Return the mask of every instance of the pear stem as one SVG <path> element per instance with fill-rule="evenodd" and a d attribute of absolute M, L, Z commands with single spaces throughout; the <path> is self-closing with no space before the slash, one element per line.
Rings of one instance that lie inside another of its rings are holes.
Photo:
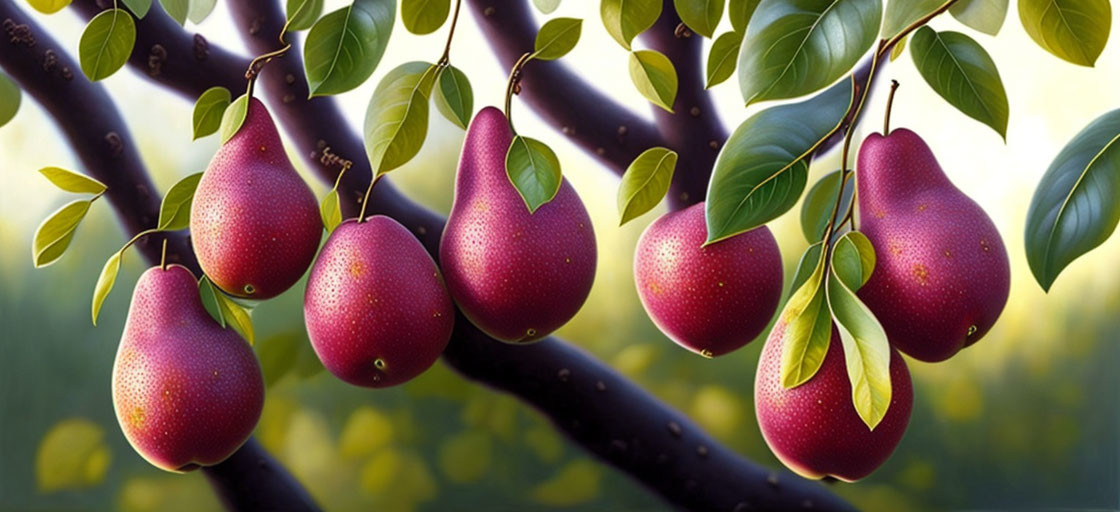
<path fill-rule="evenodd" d="M 525 64 L 532 59 L 533 53 L 526 52 L 516 62 L 511 70 L 507 86 L 505 101 L 505 115 L 512 131 L 516 136 L 516 130 L 514 127 L 511 115 L 512 96 L 520 93 L 520 84 L 522 69 Z"/>
<path fill-rule="evenodd" d="M 167 244 L 168 240 L 167 240 L 166 235 L 163 240 L 161 254 L 160 266 L 162 270 L 166 271 L 167 268 L 166 263 L 166 256 Z"/>
<path fill-rule="evenodd" d="M 890 123 L 891 115 L 895 94 L 900 84 L 897 80 L 891 80 L 891 88 L 888 97 L 885 111 L 883 135 L 886 136 L 890 134 Z"/>
<path fill-rule="evenodd" d="M 449 65 L 450 61 L 449 54 L 456 27 L 461 5 L 461 0 L 456 0 L 454 12 L 453 14 L 449 32 L 443 54 L 437 64 L 441 67 Z"/>
<path fill-rule="evenodd" d="M 293 18 L 287 18 L 278 36 L 279 41 L 282 46 L 280 49 L 265 53 L 254 58 L 250 63 L 245 73 L 245 78 L 248 82 L 247 86 L 246 95 L 251 97 L 253 92 L 253 88 L 256 78 L 265 65 L 275 58 L 280 57 L 287 53 L 292 47 L 291 43 L 286 42 L 284 37 Z"/>
<path fill-rule="evenodd" d="M 376 184 L 381 178 L 384 174 L 376 174 L 371 180 L 363 199 L 362 204 L 358 218 L 357 222 L 361 223 L 365 221 L 365 214 L 371 192 Z"/>

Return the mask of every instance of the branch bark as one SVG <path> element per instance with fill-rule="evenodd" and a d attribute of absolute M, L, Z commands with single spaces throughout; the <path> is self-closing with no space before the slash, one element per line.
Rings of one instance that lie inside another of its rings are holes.
<path fill-rule="evenodd" d="M 158 218 L 160 196 L 150 179 L 128 130 L 115 105 L 102 85 L 89 82 L 68 53 L 9 0 L 0 0 L 0 22 L 4 31 L 0 36 L 0 66 L 54 118 L 88 174 L 109 185 L 105 196 L 112 204 L 127 232 L 134 233 L 154 226 Z M 232 510 L 318 510 L 310 496 L 294 478 L 254 440 L 250 439 L 232 456 L 222 463 L 202 470 L 224 503 Z M 144 236 L 137 244 L 147 260 L 154 264 L 159 262 L 163 236 L 168 238 L 167 260 L 187 265 L 197 275 L 200 271 L 185 232 Z"/>
<path fill-rule="evenodd" d="M 818 484 L 790 476 L 780 476 L 723 447 L 682 415 L 580 350 L 554 338 L 529 346 L 511 346 L 489 339 L 461 317 L 443 360 L 465 377 L 515 395 L 544 414 L 572 440 L 677 506 L 699 510 L 789 509 L 808 506 L 820 509 L 848 510 L 852 508 Z M 322 179 L 333 180 L 338 170 L 320 161 L 324 146 L 355 163 L 342 182 L 345 197 L 357 198 L 371 175 L 361 139 L 350 129 L 332 99 L 326 98 L 307 99 L 307 86 L 296 48 L 285 56 L 270 63 L 258 81 L 269 98 L 273 112 Z M 525 91 L 548 111 L 579 113 L 573 134 L 584 148 L 617 136 L 616 117 L 597 115 L 594 122 L 586 118 L 590 112 L 609 112 L 612 103 L 587 103 L 587 85 L 557 66 L 551 80 L 544 80 L 543 67 L 531 73 L 549 84 L 559 80 L 573 85 L 568 95 L 550 96 L 530 81 Z M 391 216 L 415 232 L 429 251 L 435 254 L 444 219 L 408 200 L 383 180 L 375 189 L 371 205 L 375 212 Z M 248 0 L 229 3 L 252 51 L 261 53 L 275 49 L 276 37 L 285 17 L 273 0 Z M 231 64 L 216 76 L 186 73 L 173 80 L 168 72 L 151 78 L 193 97 L 209 86 L 237 80 L 245 68 Z M 599 156 L 618 173 L 646 144 L 631 147 L 632 156 L 617 148 Z M 153 31 L 166 47 L 180 47 L 188 34 L 178 29 L 171 31 Z M 638 132 L 660 139 L 653 129 Z M 625 139 L 618 144 L 624 148 L 634 139 Z M 137 24 L 149 24 L 152 13 Z M 519 56 L 521 47 L 508 51 Z M 596 140 L 591 133 L 607 137 Z M 640 119 L 626 112 L 627 119 Z M 524 30 L 512 24 L 509 30 Z"/>

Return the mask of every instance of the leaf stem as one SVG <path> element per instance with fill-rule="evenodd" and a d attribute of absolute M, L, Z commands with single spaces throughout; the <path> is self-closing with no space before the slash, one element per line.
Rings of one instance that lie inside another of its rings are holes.
<path fill-rule="evenodd" d="M 534 53 L 528 52 L 522 55 L 516 62 L 511 70 L 508 81 L 505 99 L 505 115 L 512 131 L 516 136 L 516 130 L 514 127 L 511 115 L 511 110 L 512 96 L 520 93 L 520 84 L 522 69 L 524 65 L 532 59 Z"/>
<path fill-rule="evenodd" d="M 437 63 L 438 66 L 443 67 L 449 65 L 450 62 L 449 57 L 452 41 L 454 36 L 461 5 L 461 0 L 456 0 L 454 13 L 453 14 L 449 32 L 444 51 L 440 59 Z"/>
<path fill-rule="evenodd" d="M 279 41 L 282 47 L 276 50 L 262 54 L 254 58 L 250 63 L 244 75 L 246 80 L 248 81 L 246 95 L 250 97 L 252 96 L 255 80 L 265 65 L 275 58 L 285 55 L 292 47 L 291 43 L 285 42 L 284 37 L 292 20 L 293 19 L 287 18 L 278 36 Z"/>
<path fill-rule="evenodd" d="M 368 202 L 371 192 L 376 184 L 384 174 L 376 174 L 371 180 L 369 185 L 365 193 L 357 222 L 361 223 L 365 221 L 365 212 L 367 208 Z"/>
<path fill-rule="evenodd" d="M 891 80 L 891 88 L 889 93 L 885 110 L 883 134 L 885 136 L 889 135 L 890 131 L 890 120 L 895 94 L 899 86 L 899 82 L 896 80 Z"/>

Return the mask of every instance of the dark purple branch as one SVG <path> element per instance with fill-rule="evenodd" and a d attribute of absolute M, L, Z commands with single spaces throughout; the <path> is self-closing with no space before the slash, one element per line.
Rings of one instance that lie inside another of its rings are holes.
<path fill-rule="evenodd" d="M 72 58 L 53 39 L 8 0 L 0 0 L 0 66 L 50 113 L 63 132 L 87 173 L 108 185 L 107 197 L 129 234 L 154 227 L 158 216 L 160 193 L 154 187 L 140 158 L 133 141 L 114 103 L 103 86 L 88 81 Z M 226 461 L 202 470 L 221 498 L 231 510 L 318 510 L 313 501 L 301 485 L 251 438 L 245 445 Z M 182 262 L 198 274 L 199 269 L 184 232 L 168 234 L 168 260 Z M 151 235 L 137 244 L 149 263 L 159 263 L 162 235 Z"/>

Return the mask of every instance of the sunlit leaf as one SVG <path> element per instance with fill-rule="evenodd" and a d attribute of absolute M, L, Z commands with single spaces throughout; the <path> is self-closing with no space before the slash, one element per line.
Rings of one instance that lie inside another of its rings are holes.
<path fill-rule="evenodd" d="M 332 189 L 322 200 L 320 206 L 320 214 L 324 227 L 329 234 L 342 222 L 342 215 L 339 203 L 339 195 L 336 189 Z"/>
<path fill-rule="evenodd" d="M 374 92 L 366 112 L 364 128 L 364 140 L 368 158 L 376 174 L 384 174 L 406 163 L 414 157 L 422 146 L 427 134 L 429 112 L 428 101 L 439 68 L 432 64 L 421 62 L 410 62 L 401 65 L 389 72 L 380 82 Z"/>
<path fill-rule="evenodd" d="M 721 20 L 726 0 L 674 0 L 674 6 L 683 23 L 694 32 L 710 38 L 714 35 L 714 31 Z"/>
<path fill-rule="evenodd" d="M 39 444 L 35 459 L 35 474 L 39 491 L 47 493 L 65 490 L 77 490 L 89 488 L 97 485 L 103 481 L 112 459 L 111 451 L 105 441 L 105 432 L 101 426 L 86 418 L 70 418 L 57 423 L 48 430 Z"/>
<path fill-rule="evenodd" d="M 649 50 L 640 50 L 631 53 L 629 69 L 632 80 L 640 93 L 650 101 L 668 111 L 673 112 L 672 106 L 675 101 L 678 87 L 678 78 L 672 62 L 665 56 L 657 51 Z"/>
<path fill-rule="evenodd" d="M 162 201 L 157 226 L 160 231 L 172 231 L 185 229 L 189 226 L 191 207 L 195 191 L 203 174 L 201 172 L 185 177 L 172 186 L 166 194 Z"/>
<path fill-rule="evenodd" d="M 539 30 L 535 40 L 533 58 L 544 60 L 554 60 L 562 57 L 571 51 L 578 42 L 581 34 L 582 20 L 573 18 L 555 18 L 544 24 Z"/>
<path fill-rule="evenodd" d="M 403 24 L 409 32 L 420 35 L 428 34 L 440 28 L 449 16 L 451 0 L 401 0 L 401 16 Z"/>
<path fill-rule="evenodd" d="M 62 190 L 68 192 L 86 194 L 99 194 L 107 190 L 107 186 L 97 180 L 75 172 L 56 167 L 44 167 L 38 171 L 45 176 L 48 180 Z"/>
<path fill-rule="evenodd" d="M 321 15 L 324 7 L 323 0 L 286 0 L 286 16 L 289 21 L 288 26 L 288 31 L 294 32 L 308 29 L 316 22 Z"/>
<path fill-rule="evenodd" d="M 185 24 L 190 10 L 190 0 L 160 0 L 161 5 L 168 15 L 181 25 Z"/>
<path fill-rule="evenodd" d="M 889 57 L 890 62 L 894 62 L 904 51 L 906 46 L 907 40 L 909 36 L 907 35 L 898 40 L 894 47 L 892 47 Z"/>
<path fill-rule="evenodd" d="M 631 41 L 639 34 L 650 28 L 660 16 L 662 8 L 662 0 L 602 0 L 600 4 L 600 16 L 609 34 L 621 45 L 627 50 L 631 50 Z"/>
<path fill-rule="evenodd" d="M 12 120 L 18 111 L 21 101 L 22 94 L 20 89 L 10 77 L 0 71 L 0 128 Z"/>
<path fill-rule="evenodd" d="M 193 138 L 197 139 L 215 133 L 220 127 L 224 112 L 231 102 L 231 93 L 223 87 L 217 86 L 208 89 L 201 94 L 195 103 L 192 118 Z"/>
<path fill-rule="evenodd" d="M 97 81 L 112 75 L 126 63 L 132 51 L 136 37 L 135 25 L 132 17 L 127 11 L 120 9 L 108 9 L 96 15 L 87 25 L 83 31 L 79 43 L 79 60 L 82 71 L 92 81 Z"/>
<path fill-rule="evenodd" d="M 728 9 L 728 16 L 734 31 L 745 35 L 749 23 L 761 0 L 729 0 Z"/>
<path fill-rule="evenodd" d="M 652 209 L 662 200 L 669 189 L 678 157 L 676 152 L 660 147 L 654 147 L 645 151 L 633 160 L 623 175 L 619 188 L 617 202 L 621 225 Z"/>
<path fill-rule="evenodd" d="M 126 7 L 134 13 L 137 18 L 144 18 L 150 9 L 153 0 L 122 0 Z"/>
<path fill-rule="evenodd" d="M 1008 99 L 994 61 L 978 43 L 963 33 L 953 32 L 937 32 L 928 27 L 922 27 L 913 36 L 911 43 L 911 54 L 918 70 L 929 85 L 943 98 L 963 113 L 989 126 L 1006 139 L 1009 112 Z"/>
<path fill-rule="evenodd" d="M 190 0 L 190 4 L 187 18 L 194 24 L 200 24 L 208 17 L 215 7 L 217 0 Z"/>
<path fill-rule="evenodd" d="M 35 267 L 39 268 L 50 264 L 59 259 L 68 247 L 73 237 L 77 227 L 88 211 L 91 204 L 91 200 L 76 200 L 64 206 L 52 214 L 39 226 L 34 235 L 32 247 L 33 262 Z"/>
<path fill-rule="evenodd" d="M 435 102 L 438 110 L 444 117 L 460 128 L 466 129 L 473 114 L 473 91 L 468 78 L 465 73 L 453 66 L 448 66 L 440 72 L 435 90 Z"/>
<path fill-rule="evenodd" d="M 395 0 L 356 0 L 350 5 L 330 13 L 315 22 L 307 36 L 304 51 L 304 63 L 311 97 L 336 94 L 350 90 L 362 84 L 374 71 L 384 53 L 390 37 L 395 18 Z"/>
<path fill-rule="evenodd" d="M 993 36 L 998 33 L 1005 20 L 1009 5 L 1009 0 L 960 0 L 950 8 L 950 12 L 954 18 L 974 29 Z"/>
<path fill-rule="evenodd" d="M 881 29 L 881 36 L 885 39 L 892 38 L 917 21 L 935 11 L 945 4 L 947 0 L 887 0 L 883 23 Z"/>
<path fill-rule="evenodd" d="M 248 111 L 250 97 L 246 94 L 242 94 L 225 108 L 222 116 L 219 130 L 222 145 L 228 142 L 239 130 L 245 121 Z"/>
<path fill-rule="evenodd" d="M 122 251 L 114 252 L 105 263 L 96 283 L 91 307 L 92 321 L 93 325 L 96 326 L 100 311 L 107 296 L 110 292 L 120 271 L 121 265 Z"/>
<path fill-rule="evenodd" d="M 550 14 L 556 10 L 560 4 L 560 0 L 533 0 L 534 5 L 536 6 L 538 10 L 544 14 Z"/>
<path fill-rule="evenodd" d="M 70 5 L 71 0 L 28 0 L 28 3 L 36 10 L 45 14 L 51 14 L 57 12 Z"/>
<path fill-rule="evenodd" d="M 800 385 L 812 378 L 820 368 L 828 351 L 832 329 L 832 321 L 829 313 L 824 280 L 825 276 L 826 264 L 823 252 L 817 249 L 817 260 L 809 277 L 790 297 L 779 318 L 779 322 L 785 322 L 785 329 L 783 334 L 780 377 L 783 387 L 789 389 Z"/>
<path fill-rule="evenodd" d="M 534 212 L 542 205 L 552 200 L 559 190 L 562 180 L 560 163 L 554 152 L 545 144 L 537 140 L 519 135 L 514 137 L 507 152 L 505 163 L 507 175 L 521 196 L 530 212 Z"/>
<path fill-rule="evenodd" d="M 1112 16 L 1109 0 L 1019 0 L 1018 4 L 1021 23 L 1026 31 L 1039 46 L 1058 57 L 1072 63 L 1084 66 L 1093 66 L 1104 48 L 1109 38 Z"/>
<path fill-rule="evenodd" d="M 249 312 L 246 308 L 219 290 L 211 284 L 214 294 L 214 298 L 226 325 L 230 326 L 247 341 L 252 345 L 255 341 L 254 331 Z"/>
<path fill-rule="evenodd" d="M 834 266 L 827 283 L 828 303 L 842 342 L 847 372 L 851 384 L 853 405 L 863 422 L 872 430 L 879 424 L 886 414 L 891 402 L 892 388 L 890 373 L 891 349 L 885 332 L 873 313 L 861 302 L 853 290 L 847 287 L 837 273 L 840 269 Z"/>
<path fill-rule="evenodd" d="M 706 68 L 706 80 L 705 87 L 709 88 L 725 81 L 733 74 L 736 68 L 738 55 L 742 39 L 741 33 L 737 31 L 731 31 L 723 34 L 716 38 L 709 51 Z"/>

